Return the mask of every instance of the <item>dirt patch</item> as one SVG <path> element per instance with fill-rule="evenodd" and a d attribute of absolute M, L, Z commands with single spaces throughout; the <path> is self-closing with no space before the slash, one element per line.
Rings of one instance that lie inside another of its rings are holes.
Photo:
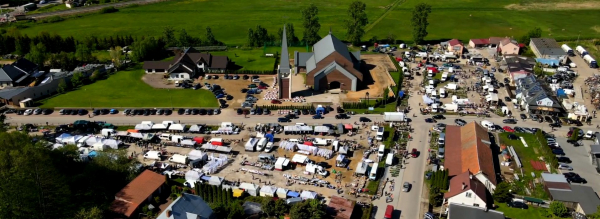
<path fill-rule="evenodd" d="M 599 33 L 600 33 L 600 26 L 595 26 L 591 27 L 591 29 Z"/>
<path fill-rule="evenodd" d="M 382 97 L 384 89 L 389 86 L 395 86 L 395 82 L 391 77 L 387 69 L 393 70 L 397 70 L 395 66 L 391 61 L 389 57 L 385 55 L 373 54 L 363 55 L 361 57 L 364 61 L 373 81 L 367 88 L 354 92 L 348 92 L 346 95 L 346 101 L 357 101 L 361 98 L 365 98 L 366 93 L 369 92 L 369 96 L 373 98 Z"/>
<path fill-rule="evenodd" d="M 528 11 L 550 11 L 573 10 L 587 10 L 600 9 L 600 1 L 585 1 L 583 2 L 563 2 L 541 3 L 519 4 L 510 4 L 504 7 L 509 10 Z"/>

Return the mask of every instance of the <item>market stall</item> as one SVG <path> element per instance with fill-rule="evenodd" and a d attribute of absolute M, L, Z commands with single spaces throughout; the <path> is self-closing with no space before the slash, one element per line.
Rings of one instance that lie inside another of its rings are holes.
<path fill-rule="evenodd" d="M 286 199 L 287 198 L 287 194 L 289 190 L 284 188 L 277 188 L 276 194 L 278 198 L 282 199 Z"/>
<path fill-rule="evenodd" d="M 275 197 L 275 192 L 276 194 L 277 189 L 276 187 L 268 186 L 263 186 L 260 190 L 260 196 L 265 197 Z"/>
<path fill-rule="evenodd" d="M 185 129 L 185 125 L 181 124 L 173 124 L 167 129 L 170 131 L 183 132 Z"/>
<path fill-rule="evenodd" d="M 208 184 L 210 185 L 221 186 L 223 182 L 224 178 L 223 178 L 216 176 L 211 176 L 209 180 L 208 179 Z"/>
<path fill-rule="evenodd" d="M 190 132 L 195 133 L 200 132 L 201 128 L 201 126 L 197 125 L 193 125 L 187 130 Z"/>
<path fill-rule="evenodd" d="M 289 190 L 287 194 L 287 197 L 290 198 L 295 198 L 300 197 L 300 194 L 299 193 L 295 191 Z"/>
<path fill-rule="evenodd" d="M 303 165 L 308 161 L 308 157 L 306 155 L 296 154 L 292 157 L 292 162 L 298 164 Z"/>
<path fill-rule="evenodd" d="M 241 189 L 242 189 L 250 195 L 253 196 L 258 196 L 259 194 L 259 186 L 255 184 L 249 183 L 241 183 L 239 187 Z"/>
<path fill-rule="evenodd" d="M 308 199 L 316 199 L 318 195 L 316 192 L 312 191 L 304 190 L 300 195 L 301 198 L 305 200 Z"/>

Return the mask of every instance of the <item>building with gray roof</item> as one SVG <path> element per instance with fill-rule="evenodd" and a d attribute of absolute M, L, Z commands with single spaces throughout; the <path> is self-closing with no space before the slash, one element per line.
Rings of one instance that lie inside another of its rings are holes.
<path fill-rule="evenodd" d="M 538 80 L 534 75 L 531 74 L 524 77 L 520 78 L 515 81 L 516 89 L 516 98 L 518 101 L 517 105 L 519 105 L 528 112 L 535 114 L 550 114 L 554 115 L 561 116 L 566 112 L 562 105 L 552 92 L 548 89 L 541 83 Z"/>
<path fill-rule="evenodd" d="M 17 86 L 24 85 L 31 83 L 33 79 L 32 75 L 39 77 L 43 76 L 43 74 L 39 74 L 37 65 L 28 60 L 24 58 L 22 58 L 9 65 L 6 65 L 0 68 L 0 88 Z"/>
<path fill-rule="evenodd" d="M 277 82 L 279 86 L 279 90 L 278 97 L 280 99 L 292 99 L 291 80 L 292 80 L 291 73 L 291 67 L 290 63 L 288 47 L 287 43 L 286 24 L 283 28 L 282 39 L 282 47 L 281 52 L 280 63 L 277 75 Z"/>
<path fill-rule="evenodd" d="M 194 195 L 192 194 L 184 193 L 168 206 L 156 219 L 187 219 L 191 218 L 198 219 L 215 219 L 217 215 L 214 215 L 212 210 L 208 204 L 199 196 Z"/>
<path fill-rule="evenodd" d="M 566 207 L 580 213 L 587 215 L 595 213 L 597 210 L 597 206 L 600 206 L 600 199 L 596 193 L 592 188 L 588 186 L 576 185 L 571 185 L 571 190 L 549 190 L 550 195 L 554 201 L 559 201 L 565 204 Z"/>
<path fill-rule="evenodd" d="M 490 219 L 505 219 L 504 213 L 498 211 L 492 210 L 485 208 L 466 205 L 461 204 L 451 203 L 448 208 L 448 219 L 483 219 L 481 218 Z"/>
<path fill-rule="evenodd" d="M 326 90 L 339 88 L 342 90 L 354 91 L 358 90 L 359 84 L 363 79 L 363 75 L 360 71 L 360 52 L 350 52 L 346 44 L 334 36 L 330 33 L 314 45 L 311 53 L 306 53 L 294 52 L 295 58 L 294 62 L 297 72 L 302 72 L 307 71 L 306 84 L 313 87 L 316 90 Z"/>
<path fill-rule="evenodd" d="M 562 61 L 566 61 L 567 54 L 560 46 L 555 39 L 549 38 L 531 38 L 529 45 L 533 52 L 537 58 L 554 59 Z"/>

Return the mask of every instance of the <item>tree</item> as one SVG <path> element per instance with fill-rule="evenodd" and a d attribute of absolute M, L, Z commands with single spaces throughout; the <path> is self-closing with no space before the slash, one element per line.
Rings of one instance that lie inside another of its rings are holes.
<path fill-rule="evenodd" d="M 440 195 L 441 193 L 440 189 L 436 187 L 432 187 L 429 192 L 429 203 L 434 206 L 440 206 L 443 200 L 443 197 Z"/>
<path fill-rule="evenodd" d="M 519 42 L 526 44 L 528 44 L 529 43 L 531 38 L 539 38 L 542 36 L 542 32 L 541 28 L 537 27 L 535 27 L 535 28 L 531 30 L 526 34 L 522 36 L 519 40 Z"/>
<path fill-rule="evenodd" d="M 71 78 L 71 83 L 73 88 L 77 88 L 81 86 L 83 83 L 84 77 L 83 73 L 79 72 L 75 72 Z"/>
<path fill-rule="evenodd" d="M 237 201 L 229 203 L 228 210 L 229 210 L 229 214 L 227 217 L 227 219 L 236 219 L 243 218 L 244 214 L 244 208 L 242 207 L 242 203 L 238 202 L 240 201 Z"/>
<path fill-rule="evenodd" d="M 324 206 L 321 204 L 319 200 L 312 199 L 309 203 L 309 210 L 311 213 L 311 218 L 316 219 L 326 218 L 326 214 L 324 210 Z"/>
<path fill-rule="evenodd" d="M 507 182 L 503 182 L 499 183 L 494 191 L 493 197 L 495 201 L 497 201 L 501 203 L 506 203 L 511 201 L 512 199 L 512 195 L 510 191 L 511 187 Z"/>
<path fill-rule="evenodd" d="M 319 22 L 318 13 L 318 9 L 315 5 L 311 3 L 308 7 L 302 10 L 303 24 L 304 31 L 303 34 L 303 41 L 308 45 L 312 45 L 319 41 L 321 38 L 318 33 L 320 29 L 321 26 Z"/>
<path fill-rule="evenodd" d="M 389 91 L 390 91 L 388 87 L 387 86 L 384 90 L 383 97 L 384 101 L 387 101 L 389 97 Z"/>
<path fill-rule="evenodd" d="M 600 219 L 600 206 L 597 206 L 597 211 L 594 213 L 590 215 L 588 215 L 588 219 Z"/>
<path fill-rule="evenodd" d="M 353 43 L 354 45 L 358 45 L 361 41 L 362 36 L 365 34 L 365 27 L 368 23 L 367 13 L 365 12 L 366 8 L 366 4 L 360 1 L 356 1 L 351 3 L 349 7 L 347 12 L 350 18 L 346 20 L 347 37 L 349 41 Z"/>
<path fill-rule="evenodd" d="M 34 46 L 33 42 L 30 48 L 31 48 L 29 52 L 26 56 L 26 58 L 41 67 L 44 66 L 44 63 L 48 55 L 46 51 L 46 47 L 41 43 L 35 44 Z"/>
<path fill-rule="evenodd" d="M 446 168 L 443 172 L 442 170 L 443 176 L 443 178 L 441 190 L 443 190 L 447 191 L 449 188 L 449 174 Z"/>
<path fill-rule="evenodd" d="M 293 24 L 289 23 L 287 23 L 285 24 L 287 43 L 288 41 L 288 46 L 291 45 L 292 45 L 298 42 L 298 38 L 295 36 L 295 32 Z M 278 38 L 276 39 L 282 39 L 283 35 L 283 28 L 280 28 L 278 31 Z"/>
<path fill-rule="evenodd" d="M 541 64 L 542 63 L 537 62 L 534 67 L 534 74 L 535 76 L 540 78 L 544 76 L 544 73 L 543 68 Z"/>
<path fill-rule="evenodd" d="M 98 80 L 101 79 L 101 75 L 99 71 L 97 70 L 95 70 L 90 77 L 90 80 L 93 82 Z"/>
<path fill-rule="evenodd" d="M 217 41 L 212 32 L 212 30 L 208 25 L 206 28 L 205 38 L 206 36 L 206 44 L 210 46 L 216 46 L 221 45 L 221 42 Z"/>
<path fill-rule="evenodd" d="M 229 214 L 227 207 L 228 203 L 211 203 L 209 205 L 213 211 L 213 213 L 216 217 L 217 218 L 226 218 Z"/>
<path fill-rule="evenodd" d="M 111 47 L 110 51 L 110 55 L 112 62 L 117 70 L 122 66 L 124 60 L 124 56 L 122 47 L 118 46 L 116 47 Z"/>
<path fill-rule="evenodd" d="M 298 203 L 292 206 L 290 212 L 290 219 L 300 219 L 311 218 L 311 215 L 309 211 L 309 206 L 308 208 L 309 203 L 305 201 L 305 202 Z"/>
<path fill-rule="evenodd" d="M 89 62 L 93 60 L 92 50 L 86 45 L 84 44 L 77 44 L 75 55 L 78 61 L 79 60 L 81 62 Z"/>
<path fill-rule="evenodd" d="M 282 216 L 280 215 L 284 215 L 290 211 L 289 205 L 287 205 L 283 199 L 279 199 L 275 201 L 274 206 L 275 215 Z"/>
<path fill-rule="evenodd" d="M 413 10 L 412 14 L 412 18 L 411 20 L 413 28 L 413 39 L 416 45 L 417 44 L 423 43 L 424 39 L 428 34 L 427 29 L 429 23 L 428 22 L 428 16 L 430 12 L 431 14 L 431 5 L 424 3 L 418 3 Z"/>
<path fill-rule="evenodd" d="M 274 216 L 276 215 L 275 202 L 271 199 L 264 199 L 267 200 L 263 202 L 262 207 L 263 212 L 269 217 Z"/>
<path fill-rule="evenodd" d="M 173 47 L 177 46 L 178 41 L 176 40 L 175 35 L 175 30 L 173 27 L 169 26 L 168 26 L 164 28 L 163 33 L 163 40 L 165 43 L 167 47 Z"/>
<path fill-rule="evenodd" d="M 57 88 L 57 92 L 62 94 L 69 90 L 69 88 L 64 78 L 61 78 Z"/>
<path fill-rule="evenodd" d="M 561 202 L 556 201 L 552 201 L 550 204 L 549 209 L 550 207 L 550 212 L 555 216 L 559 217 L 563 217 L 567 215 L 568 211 L 568 210 L 565 205 Z"/>
<path fill-rule="evenodd" d="M 86 209 L 82 209 L 75 215 L 75 219 L 100 219 L 104 218 L 103 216 L 103 212 L 100 208 L 96 207 L 91 207 L 93 208 Z"/>
<path fill-rule="evenodd" d="M 132 48 L 132 59 L 137 62 L 141 62 L 147 60 L 152 60 L 160 58 L 163 56 L 163 46 L 162 41 L 157 40 L 153 37 L 149 37 L 133 43 Z"/>

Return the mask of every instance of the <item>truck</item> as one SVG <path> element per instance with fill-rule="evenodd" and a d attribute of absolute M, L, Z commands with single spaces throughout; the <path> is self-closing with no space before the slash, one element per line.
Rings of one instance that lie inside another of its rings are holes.
<path fill-rule="evenodd" d="M 162 158 L 162 152 L 160 151 L 149 151 L 145 153 L 143 157 L 144 159 L 161 160 Z"/>
<path fill-rule="evenodd" d="M 589 54 L 586 49 L 579 45 L 579 46 L 576 47 L 576 51 L 578 52 L 581 57 L 585 57 L 584 56 Z"/>
<path fill-rule="evenodd" d="M 386 166 L 390 166 L 393 165 L 394 156 L 393 153 L 388 153 L 386 159 L 386 163 L 385 161 Z"/>
<path fill-rule="evenodd" d="M 598 64 L 597 64 L 596 60 L 589 55 L 585 55 L 583 58 L 586 63 L 588 63 L 590 68 L 598 68 Z"/>
<path fill-rule="evenodd" d="M 106 137 L 112 136 L 116 133 L 114 129 L 102 129 L 101 132 L 102 135 Z"/>
<path fill-rule="evenodd" d="M 375 180 L 377 179 L 377 175 L 378 163 L 374 163 L 369 174 L 369 179 L 374 181 Z"/>
<path fill-rule="evenodd" d="M 188 156 L 179 154 L 174 154 L 168 159 L 170 163 L 171 162 L 179 164 L 187 164 L 188 158 Z"/>
<path fill-rule="evenodd" d="M 568 45 L 564 44 L 561 47 L 565 53 L 566 52 L 569 56 L 574 56 L 574 52 L 573 51 Z"/>
<path fill-rule="evenodd" d="M 313 140 L 313 144 L 317 146 L 325 146 L 329 143 L 328 142 L 326 139 L 316 138 Z"/>
<path fill-rule="evenodd" d="M 384 112 L 384 121 L 387 122 L 404 122 L 405 120 L 405 114 L 402 112 Z"/>
<path fill-rule="evenodd" d="M 379 127 L 376 133 L 376 140 L 381 141 L 383 140 L 384 130 L 384 128 L 383 127 Z"/>
<path fill-rule="evenodd" d="M 256 146 L 256 151 L 262 151 L 265 147 L 267 143 L 268 139 L 266 138 L 261 138 L 258 142 Z"/>
<path fill-rule="evenodd" d="M 250 138 L 245 145 L 245 151 L 250 151 L 254 152 L 259 139 L 255 138 Z"/>
<path fill-rule="evenodd" d="M 223 139 L 221 138 L 212 138 L 207 142 L 210 144 L 214 145 L 223 146 Z"/>
<path fill-rule="evenodd" d="M 390 219 L 392 218 L 393 210 L 394 212 L 394 207 L 391 205 L 387 205 L 386 210 L 384 215 L 384 219 Z"/>
<path fill-rule="evenodd" d="M 439 92 L 440 98 L 445 98 L 447 95 L 447 93 L 446 93 L 444 88 L 440 88 Z"/>

